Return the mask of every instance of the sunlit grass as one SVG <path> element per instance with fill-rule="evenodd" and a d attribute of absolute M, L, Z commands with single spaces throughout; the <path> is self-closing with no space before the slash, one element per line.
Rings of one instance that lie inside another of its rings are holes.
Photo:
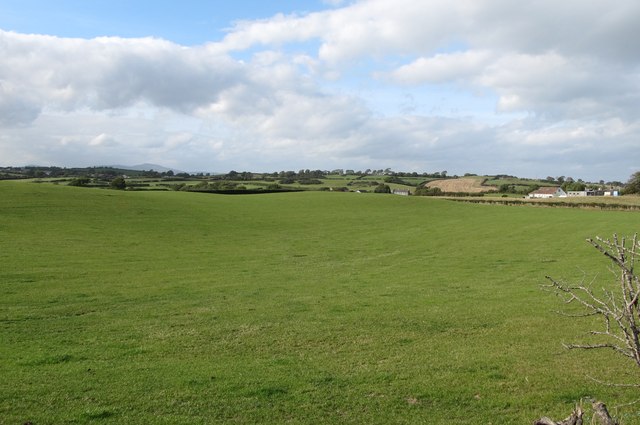
<path fill-rule="evenodd" d="M 179 192 L 126 192 L 0 181 L 0 377 L 0 423 L 289 423 L 480 423 L 521 424 L 543 415 L 564 415 L 585 394 L 623 403 L 636 397 L 620 389 L 598 386 L 584 377 L 588 373 L 622 381 L 632 379 L 626 364 L 609 353 L 564 352 L 560 344 L 590 326 L 555 316 L 559 300 L 539 290 L 545 275 L 578 279 L 600 273 L 599 281 L 607 282 L 606 262 L 583 241 L 588 236 L 638 231 L 638 213 L 462 204 L 443 200 L 369 194 L 312 192 L 268 195 L 228 196 Z"/>

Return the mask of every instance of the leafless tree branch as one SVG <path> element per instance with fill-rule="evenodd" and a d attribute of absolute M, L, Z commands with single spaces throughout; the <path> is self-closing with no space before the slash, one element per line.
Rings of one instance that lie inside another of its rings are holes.
<path fill-rule="evenodd" d="M 620 238 L 615 233 L 612 239 L 604 239 L 600 237 L 593 239 L 586 239 L 590 244 L 612 262 L 613 272 L 618 282 L 618 290 L 604 288 L 596 293 L 592 288 L 594 281 L 586 285 L 582 282 L 577 285 L 570 285 L 546 275 L 549 284 L 544 286 L 545 290 L 553 292 L 563 299 L 564 303 L 578 306 L 581 312 L 562 312 L 561 314 L 570 317 L 579 317 L 598 316 L 602 318 L 603 330 L 593 330 L 588 333 L 602 340 L 596 343 L 565 344 L 566 349 L 610 349 L 619 354 L 631 359 L 640 367 L 640 279 L 635 273 L 635 264 L 640 256 L 640 242 L 636 233 L 631 239 Z"/>
<path fill-rule="evenodd" d="M 588 378 L 593 381 L 604 386 L 614 387 L 633 388 L 640 388 L 640 384 L 627 384 L 611 383 L 602 381 L 589 375 L 587 375 Z M 632 404 L 637 402 L 640 401 L 640 400 L 637 401 L 630 404 Z"/>
<path fill-rule="evenodd" d="M 572 306 L 572 311 L 560 313 L 569 318 L 599 316 L 602 320 L 603 330 L 592 330 L 588 332 L 597 342 L 564 344 L 565 349 L 582 349 L 587 350 L 608 349 L 635 362 L 636 366 L 640 367 L 640 278 L 635 273 L 635 263 L 640 260 L 640 241 L 636 233 L 631 239 L 620 238 L 615 233 L 611 240 L 598 237 L 586 241 L 612 262 L 610 269 L 614 276 L 615 288 L 603 288 L 597 292 L 592 289 L 595 279 L 585 285 L 583 280 L 577 285 L 570 285 L 546 276 L 550 284 L 544 285 L 543 289 L 556 294 L 565 304 Z M 618 425 L 618 422 L 611 417 L 604 403 L 592 400 L 592 408 L 593 414 L 591 422 L 603 425 Z M 545 417 L 535 421 L 533 425 L 583 425 L 583 413 L 581 405 L 576 407 L 572 414 L 563 421 L 557 422 Z M 640 384 L 616 384 L 604 382 L 589 376 L 590 379 L 602 385 L 619 387 L 640 388 Z M 581 311 L 577 314 L 576 309 Z"/>

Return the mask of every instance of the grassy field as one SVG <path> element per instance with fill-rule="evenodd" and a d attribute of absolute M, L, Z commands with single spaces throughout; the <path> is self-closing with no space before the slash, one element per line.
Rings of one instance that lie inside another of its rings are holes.
<path fill-rule="evenodd" d="M 542 187 L 545 186 L 559 186 L 558 182 L 552 182 L 545 180 L 528 179 L 516 178 L 518 177 L 501 178 L 489 177 L 485 183 L 487 185 L 499 186 L 505 184 L 520 186 L 526 186 L 526 187 L 534 185 Z"/>
<path fill-rule="evenodd" d="M 370 424 L 523 424 L 541 416 L 564 417 L 582 396 L 600 397 L 613 406 L 638 399 L 636 391 L 599 385 L 585 378 L 586 373 L 608 381 L 637 381 L 638 374 L 623 360 L 608 352 L 566 352 L 560 345 L 594 326 L 555 315 L 560 301 L 539 289 L 545 274 L 572 280 L 597 274 L 597 282 L 608 282 L 607 262 L 583 241 L 588 236 L 639 231 L 640 215 L 630 212 L 467 204 L 438 199 L 369 194 L 312 192 L 264 195 L 228 196 L 181 192 L 125 192 L 17 182 L 0 183 L 0 424 L 34 423 L 175 424 L 213 423 Z M 637 405 L 617 410 L 626 425 L 640 422 Z"/>

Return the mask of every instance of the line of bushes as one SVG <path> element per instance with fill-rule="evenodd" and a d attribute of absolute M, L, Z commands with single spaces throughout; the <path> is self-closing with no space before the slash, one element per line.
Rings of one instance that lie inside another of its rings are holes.
<path fill-rule="evenodd" d="M 436 187 L 424 187 L 424 186 L 415 190 L 413 194 L 415 196 L 433 196 L 460 197 L 480 197 L 484 196 L 484 193 L 455 192 L 443 192 L 440 188 Z"/>
<path fill-rule="evenodd" d="M 259 188 L 257 189 L 229 189 L 225 190 L 205 189 L 197 189 L 189 190 L 189 192 L 208 193 L 213 194 L 236 195 L 263 194 L 273 193 L 296 192 L 301 192 L 305 190 L 301 189 L 293 189 L 285 188 L 275 189 Z"/>
<path fill-rule="evenodd" d="M 594 202 L 590 203 L 582 202 L 566 202 L 562 201 L 556 202 L 531 202 L 520 200 L 508 199 L 452 199 L 453 201 L 474 203 L 483 204 L 495 204 L 523 206 L 555 207 L 574 208 L 590 208 L 606 210 L 640 210 L 640 205 L 620 204 L 601 202 Z"/>

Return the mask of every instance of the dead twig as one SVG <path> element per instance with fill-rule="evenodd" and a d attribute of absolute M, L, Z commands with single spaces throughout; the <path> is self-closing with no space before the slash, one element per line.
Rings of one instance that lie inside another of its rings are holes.
<path fill-rule="evenodd" d="M 597 292 L 592 289 L 593 281 L 586 286 L 583 282 L 577 285 L 570 285 L 546 275 L 549 285 L 543 285 L 545 289 L 553 292 L 562 298 L 567 305 L 577 305 L 581 311 L 561 314 L 571 317 L 577 317 L 598 316 L 602 318 L 602 330 L 590 330 L 590 334 L 601 340 L 597 342 L 562 344 L 568 349 L 608 349 L 634 361 L 635 365 L 640 367 L 640 279 L 635 273 L 635 264 L 640 256 L 640 241 L 636 233 L 631 240 L 624 238 L 619 238 L 615 233 L 612 240 L 597 237 L 593 239 L 586 239 L 589 243 L 611 261 L 617 282 L 617 289 L 613 290 L 604 288 Z"/>

